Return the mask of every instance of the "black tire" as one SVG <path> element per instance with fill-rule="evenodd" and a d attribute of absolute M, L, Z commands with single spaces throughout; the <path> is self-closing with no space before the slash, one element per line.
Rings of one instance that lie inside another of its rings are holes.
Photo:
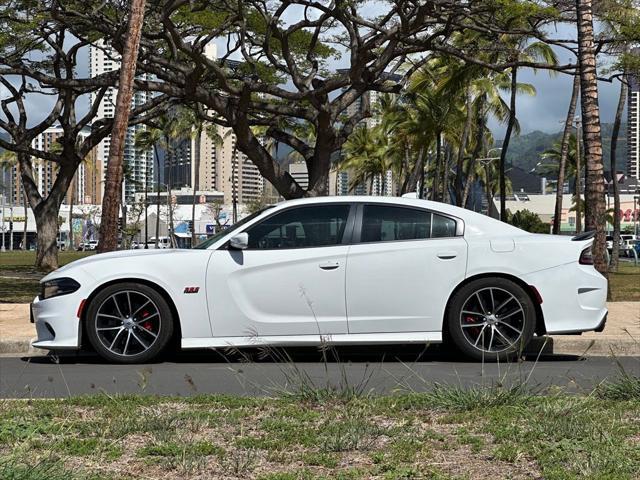
<path fill-rule="evenodd" d="M 91 301 L 86 310 L 86 331 L 90 344 L 101 357 L 112 362 L 128 364 L 145 363 L 157 358 L 166 348 L 173 335 L 174 323 L 172 311 L 164 298 L 155 289 L 143 284 L 129 282 L 110 285 L 98 293 Z M 114 335 L 121 335 L 117 339 Z"/>
<path fill-rule="evenodd" d="M 509 360 L 521 353 L 531 340 L 535 331 L 536 319 L 535 307 L 528 293 L 518 284 L 508 279 L 496 277 L 487 277 L 472 281 L 457 291 L 451 299 L 446 321 L 449 337 L 457 349 L 467 357 L 475 360 L 492 362 Z M 492 311 L 498 308 L 498 312 Z"/>

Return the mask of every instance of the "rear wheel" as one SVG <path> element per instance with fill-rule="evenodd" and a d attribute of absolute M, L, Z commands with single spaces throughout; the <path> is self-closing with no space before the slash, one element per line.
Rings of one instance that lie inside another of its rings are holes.
<path fill-rule="evenodd" d="M 523 351 L 532 338 L 535 327 L 536 314 L 534 305 L 528 294 L 521 286 L 510 280 L 502 278 L 490 277 L 473 281 L 461 288 L 452 299 L 447 320 L 451 340 L 460 351 L 472 359 L 490 361 L 506 360 Z"/>
<path fill-rule="evenodd" d="M 171 310 L 167 303 L 157 291 L 146 285 L 135 283 L 122 283 L 108 286 L 92 300 L 87 310 L 87 335 L 91 344 L 99 355 L 108 360 L 120 363 L 138 363 L 147 362 L 153 359 L 164 350 L 173 334 L 173 320 Z"/>

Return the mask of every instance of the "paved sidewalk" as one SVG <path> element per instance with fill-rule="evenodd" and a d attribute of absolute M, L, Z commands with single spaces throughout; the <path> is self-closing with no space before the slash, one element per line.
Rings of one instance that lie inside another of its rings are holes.
<path fill-rule="evenodd" d="M 611 354 L 622 355 L 635 355 L 640 356 L 640 302 L 613 302 L 608 304 L 609 314 L 605 330 L 601 333 L 589 332 L 581 335 L 563 336 L 552 336 L 552 352 L 564 354 L 574 354 L 607 355 Z M 35 336 L 35 328 L 29 321 L 29 304 L 4 304 L 0 303 L 0 354 L 23 354 L 40 350 L 31 348 L 30 342 Z M 536 339 L 537 345 L 541 345 L 546 339 Z M 551 345 L 547 341 L 547 350 Z"/>

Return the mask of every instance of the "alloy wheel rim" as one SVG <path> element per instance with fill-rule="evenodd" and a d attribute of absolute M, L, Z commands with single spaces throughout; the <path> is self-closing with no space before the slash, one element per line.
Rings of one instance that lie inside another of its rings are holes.
<path fill-rule="evenodd" d="M 513 294 L 501 288 L 493 287 L 478 289 L 465 300 L 459 319 L 463 334 L 468 343 L 475 348 L 486 353 L 498 353 L 511 350 L 518 347 L 523 335 L 525 323 L 525 311 L 521 303 Z"/>
<path fill-rule="evenodd" d="M 115 355 L 126 357 L 137 356 L 149 350 L 158 338 L 161 328 L 161 318 L 159 310 L 155 303 L 146 295 L 140 292 L 132 290 L 123 290 L 113 294 L 103 301 L 96 313 L 95 327 L 98 339 L 105 348 Z"/>

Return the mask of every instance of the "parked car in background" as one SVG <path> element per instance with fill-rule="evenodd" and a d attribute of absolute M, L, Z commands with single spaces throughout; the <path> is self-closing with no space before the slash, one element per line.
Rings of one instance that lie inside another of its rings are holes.
<path fill-rule="evenodd" d="M 171 242 L 169 237 L 167 236 L 162 236 L 158 238 L 158 246 L 157 248 L 162 249 L 166 249 L 171 248 Z M 147 242 L 148 248 L 156 248 L 156 238 L 155 237 L 151 237 L 149 241 Z M 144 244 L 143 244 L 141 248 L 144 248 Z"/>
<path fill-rule="evenodd" d="M 423 344 L 449 342 L 466 356 L 479 361 L 507 360 L 521 352 L 536 334 L 575 334 L 587 331 L 602 331 L 606 320 L 607 279 L 594 268 L 591 254 L 592 232 L 571 237 L 528 233 L 506 223 L 451 205 L 415 199 L 383 197 L 341 196 L 287 201 L 254 213 L 194 248 L 114 252 L 90 256 L 63 267 L 41 279 L 41 293 L 30 306 L 38 335 L 33 347 L 48 349 L 76 349 L 89 346 L 110 362 L 133 363 L 153 360 L 176 339 L 184 349 L 302 345 Z"/>
<path fill-rule="evenodd" d="M 634 252 L 640 253 L 640 240 L 632 239 L 634 240 L 626 240 L 621 248 L 621 252 L 624 256 L 629 257 L 635 257 Z"/>
<path fill-rule="evenodd" d="M 96 249 L 98 245 L 98 241 L 96 240 L 91 240 L 89 241 L 84 243 L 83 247 L 83 251 L 89 251 L 96 250 Z"/>

